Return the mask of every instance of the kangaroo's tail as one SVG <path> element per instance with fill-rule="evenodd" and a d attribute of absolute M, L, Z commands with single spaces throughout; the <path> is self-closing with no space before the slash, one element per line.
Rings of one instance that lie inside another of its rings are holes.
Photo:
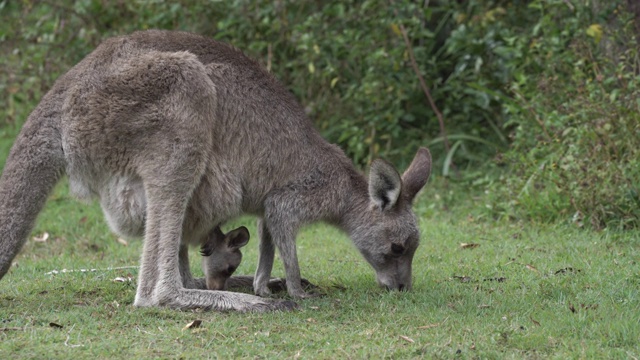
<path fill-rule="evenodd" d="M 0 279 L 7 273 L 11 266 L 12 261 L 22 248 L 49 194 L 64 172 L 65 166 L 61 135 L 58 126 L 59 122 L 54 111 L 48 111 L 42 104 L 34 110 L 20 132 L 9 154 L 0 179 Z"/>

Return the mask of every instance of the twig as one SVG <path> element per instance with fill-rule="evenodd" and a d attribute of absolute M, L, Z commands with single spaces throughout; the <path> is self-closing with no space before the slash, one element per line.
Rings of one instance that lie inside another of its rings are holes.
<path fill-rule="evenodd" d="M 83 347 L 85 345 L 79 344 L 73 345 L 68 343 L 68 342 L 70 338 L 70 334 L 74 327 L 75 327 L 75 323 L 70 329 L 68 333 L 67 334 L 66 339 L 64 343 L 65 346 L 73 348 L 79 347 Z"/>
<path fill-rule="evenodd" d="M 19 327 L 2 327 L 1 329 L 0 327 L 0 332 L 9 331 L 20 331 L 24 330 L 23 328 Z"/>
<path fill-rule="evenodd" d="M 440 127 L 441 135 L 443 138 L 446 152 L 449 153 L 450 147 L 442 114 L 435 103 L 432 97 L 429 89 L 423 77 L 417 64 L 411 43 L 406 30 L 402 23 L 398 22 L 399 29 L 403 37 L 411 61 L 411 65 L 418 79 L 422 89 L 426 96 L 431 107 L 438 119 Z M 388 0 L 393 7 L 395 5 L 394 0 Z M 398 11 L 394 8 L 394 13 L 398 18 Z M 455 166 L 452 161 L 452 165 L 455 169 Z M 428 6 L 428 2 L 424 4 Z"/>
<path fill-rule="evenodd" d="M 53 270 L 49 272 L 45 273 L 45 275 L 55 275 L 61 273 L 82 272 L 88 272 L 107 271 L 111 271 L 129 269 L 136 269 L 140 267 L 138 266 L 123 266 L 121 267 L 111 267 L 103 269 L 84 269 L 70 270 L 66 269 L 58 270 Z"/>

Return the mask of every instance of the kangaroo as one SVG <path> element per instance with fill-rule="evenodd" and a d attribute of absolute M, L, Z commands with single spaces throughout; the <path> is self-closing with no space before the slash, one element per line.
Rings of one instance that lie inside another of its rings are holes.
<path fill-rule="evenodd" d="M 427 148 L 420 148 L 402 177 L 392 165 L 380 159 L 371 163 L 368 181 L 338 147 L 323 139 L 294 97 L 262 67 L 230 45 L 191 33 L 153 30 L 108 39 L 60 78 L 28 117 L 9 154 L 0 182 L 0 277 L 4 276 L 24 243 L 50 191 L 64 173 L 68 176 L 71 192 L 80 199 L 99 197 L 107 220 L 115 232 L 144 237 L 134 306 L 247 311 L 291 310 L 298 305 L 292 301 L 267 298 L 276 246 L 284 263 L 287 291 L 294 299 L 307 297 L 300 276 L 295 239 L 300 226 L 317 221 L 325 221 L 345 231 L 376 273 L 378 284 L 390 289 L 408 290 L 412 287 L 411 266 L 419 241 L 419 231 L 411 203 L 430 175 L 431 157 Z M 260 255 L 253 283 L 256 295 L 192 288 L 183 282 L 181 261 L 187 244 L 197 243 L 216 226 L 244 213 L 257 215 Z M 111 201 L 114 196 L 133 200 L 128 202 Z"/>
<path fill-rule="evenodd" d="M 227 287 L 227 282 L 240 264 L 243 255 L 239 249 L 247 244 L 250 236 L 246 227 L 242 226 L 225 234 L 221 230 L 218 225 L 212 231 L 205 242 L 201 246 L 202 266 L 205 278 L 206 289 L 213 290 L 225 290 Z"/>
<path fill-rule="evenodd" d="M 183 285 L 188 288 L 215 290 L 240 289 L 252 288 L 254 276 L 231 276 L 238 267 L 242 259 L 240 248 L 248 243 L 250 236 L 246 227 L 242 226 L 225 234 L 221 230 L 217 225 L 210 233 L 201 245 L 202 266 L 205 277 L 201 279 L 192 278 L 188 265 L 188 258 L 181 259 L 180 266 L 186 265 L 186 268 L 180 268 L 183 279 Z M 275 292 L 286 290 L 286 280 L 279 278 L 271 278 L 268 283 L 269 290 Z M 317 289 L 315 285 L 303 278 L 300 282 L 304 288 Z"/>

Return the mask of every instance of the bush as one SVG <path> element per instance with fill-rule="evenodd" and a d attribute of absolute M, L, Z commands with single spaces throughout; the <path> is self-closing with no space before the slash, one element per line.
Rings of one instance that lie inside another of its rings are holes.
<path fill-rule="evenodd" d="M 488 214 L 493 217 L 548 220 L 567 219 L 599 228 L 608 225 L 636 228 L 639 224 L 638 90 L 640 85 L 636 32 L 637 25 L 625 9 L 638 10 L 636 5 L 627 1 L 507 0 L 430 1 L 394 0 L 297 1 L 289 0 L 170 1 L 160 0 L 120 1 L 97 0 L 19 1 L 0 0 L 0 50 L 5 56 L 0 57 L 0 110 L 5 119 L 0 134 L 13 134 L 54 80 L 98 45 L 103 38 L 149 28 L 188 30 L 229 42 L 253 56 L 280 79 L 303 104 L 312 120 L 328 140 L 339 144 L 356 163 L 364 166 L 375 157 L 385 157 L 401 166 L 408 164 L 418 146 L 430 146 L 439 173 L 488 192 Z M 443 115 L 446 138 L 418 80 L 423 76 L 437 107 Z M 411 67 L 411 53 L 416 54 L 417 72 Z"/>
<path fill-rule="evenodd" d="M 436 155 L 444 152 L 439 124 L 418 83 L 418 77 L 410 65 L 409 52 L 399 29 L 406 29 L 420 72 L 426 79 L 438 107 L 444 115 L 447 130 L 457 144 L 446 165 L 454 161 L 459 164 L 480 163 L 492 156 L 497 145 L 504 146 L 506 142 L 501 130 L 500 105 L 478 87 L 505 87 L 508 77 L 498 59 L 509 54 L 491 54 L 483 60 L 486 49 L 498 42 L 489 35 L 471 48 L 465 41 L 476 41 L 459 28 L 461 5 L 447 2 L 430 4 L 405 0 L 390 2 L 380 0 L 320 2 L 245 0 L 198 2 L 81 0 L 5 2 L 0 2 L 7 19 L 0 26 L 0 37 L 6 41 L 2 46 L 3 53 L 14 54 L 0 61 L 8 76 L 0 75 L 0 89 L 9 101 L 33 104 L 59 75 L 92 50 L 103 38 L 140 29 L 155 28 L 189 30 L 230 42 L 256 58 L 286 84 L 306 107 L 310 116 L 328 139 L 342 146 L 357 163 L 364 165 L 374 157 L 383 156 L 397 163 L 408 163 L 418 146 L 431 145 Z M 6 120 L 11 123 L 25 117 L 11 112 Z M 445 163 L 444 155 L 435 157 L 439 164 Z M 457 35 L 448 41 L 453 30 Z"/>
<path fill-rule="evenodd" d="M 525 80 L 512 83 L 512 99 L 504 103 L 510 118 L 504 125 L 513 130 L 511 149 L 498 160 L 508 169 L 492 187 L 490 208 L 494 214 L 545 220 L 563 219 L 575 222 L 579 226 L 587 224 L 595 228 L 610 226 L 626 228 L 640 226 L 640 102 L 640 64 L 637 52 L 637 39 L 632 18 L 620 3 L 609 3 L 598 8 L 579 3 L 569 8 L 565 2 L 534 1 L 529 6 L 538 10 L 540 15 L 531 30 L 529 41 L 530 64 L 522 68 Z"/>

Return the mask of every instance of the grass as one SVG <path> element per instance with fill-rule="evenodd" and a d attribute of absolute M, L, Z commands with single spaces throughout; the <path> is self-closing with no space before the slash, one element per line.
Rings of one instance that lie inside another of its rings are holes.
<path fill-rule="evenodd" d="M 563 225 L 512 224 L 480 221 L 466 214 L 473 205 L 440 212 L 434 186 L 422 194 L 416 207 L 422 230 L 422 242 L 414 260 L 414 289 L 409 293 L 386 292 L 376 287 L 373 272 L 342 233 L 321 223 L 307 228 L 299 235 L 298 246 L 303 276 L 322 287 L 325 297 L 300 301 L 302 310 L 290 313 L 244 314 L 133 308 L 137 268 L 109 269 L 136 265 L 142 248 L 139 240 L 123 245 L 108 230 L 97 204 L 83 205 L 71 199 L 64 181 L 52 195 L 32 235 L 50 234 L 46 242 L 36 242 L 31 237 L 12 269 L 0 282 L 0 358 L 262 358 L 572 358 L 639 358 L 640 329 L 640 251 L 638 233 L 590 232 Z M 239 274 L 252 274 L 257 262 L 257 244 L 254 238 L 246 248 Z M 244 217 L 224 230 L 243 224 L 255 235 L 255 220 Z M 51 270 L 72 269 L 98 269 L 93 272 L 71 272 L 47 275 Z M 198 255 L 193 255 L 191 268 L 201 277 Z M 203 321 L 199 328 L 184 328 L 195 319 Z M 277 261 L 274 276 L 283 276 L 281 264 Z M 114 282 L 115 277 L 133 278 L 131 282 Z M 480 244 L 476 247 L 462 249 L 460 243 Z"/>
<path fill-rule="evenodd" d="M 108 229 L 97 204 L 81 204 L 70 197 L 64 180 L 51 196 L 31 236 L 9 273 L 0 282 L 0 358 L 40 359 L 145 358 L 471 358 L 618 358 L 631 359 L 640 357 L 640 235 L 637 231 L 619 232 L 608 231 L 594 232 L 562 224 L 507 223 L 474 216 L 483 201 L 452 185 L 447 190 L 437 177 L 419 197 L 416 209 L 422 231 L 422 241 L 414 260 L 414 290 L 408 293 L 386 292 L 376 287 L 374 273 L 343 234 L 321 223 L 304 229 L 297 240 L 302 274 L 323 289 L 325 297 L 299 301 L 302 310 L 288 313 L 244 314 L 133 308 L 141 241 L 129 241 L 125 247 Z M 255 237 L 246 248 L 238 274 L 253 274 L 257 261 L 257 246 Z M 5 157 L 17 129 L 8 127 L 0 128 L 0 158 Z M 255 221 L 249 217 L 227 225 L 224 231 L 245 224 L 255 236 Z M 192 268 L 196 276 L 202 276 L 197 251 L 192 252 Z M 97 269 L 91 272 L 46 273 L 64 269 Z M 283 276 L 282 264 L 277 261 L 273 276 Z M 203 321 L 199 328 L 184 328 L 195 319 Z M 44 243 L 33 240 L 47 231 L 49 237 Z M 131 282 L 114 282 L 116 277 L 131 278 Z M 480 245 L 462 248 L 461 243 Z"/>

